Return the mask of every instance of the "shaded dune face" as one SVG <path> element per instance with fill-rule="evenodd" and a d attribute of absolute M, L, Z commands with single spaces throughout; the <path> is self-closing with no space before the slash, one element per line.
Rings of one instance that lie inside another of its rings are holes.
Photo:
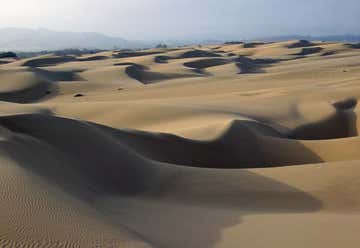
<path fill-rule="evenodd" d="M 126 132 L 112 129 L 105 127 L 100 127 L 121 140 L 141 154 L 153 160 L 164 162 L 197 167 L 222 168 L 259 168 L 295 164 L 314 163 L 321 162 L 321 159 L 301 144 L 284 138 L 275 130 L 269 127 L 256 122 L 238 121 L 232 121 L 226 128 L 220 136 L 210 141 L 200 141 L 192 140 L 173 135 L 165 134 L 154 134 L 142 132 Z M 273 149 L 271 143 L 277 144 Z"/>
<path fill-rule="evenodd" d="M 288 45 L 287 47 L 291 49 L 293 48 L 297 48 L 310 47 L 315 45 L 315 44 L 306 40 L 301 40 L 299 41 L 298 41 Z"/>
<path fill-rule="evenodd" d="M 139 159 L 132 162 L 128 161 L 124 164 L 141 164 L 140 156 L 156 161 L 194 167 L 221 168 L 261 168 L 304 164 L 319 163 L 326 161 L 326 155 L 319 156 L 316 149 L 302 140 L 327 140 L 357 136 L 356 124 L 350 122 L 355 120 L 351 118 L 351 114 L 346 107 L 354 107 L 353 98 L 333 104 L 339 108 L 334 115 L 321 121 L 303 125 L 286 133 L 282 133 L 271 127 L 256 121 L 233 121 L 226 125 L 215 139 L 199 141 L 163 133 L 153 133 L 130 130 L 119 130 L 92 123 L 83 123 L 56 117 L 37 115 L 19 115 L 0 119 L 0 123 L 5 127 L 16 132 L 25 133 L 40 139 L 46 138 L 52 144 L 66 150 L 64 152 L 77 154 L 79 160 L 88 163 L 95 163 L 98 159 L 88 155 L 87 151 L 82 151 L 83 142 L 90 144 L 96 141 L 91 149 L 95 157 L 101 156 L 102 152 L 108 156 L 109 165 L 103 161 L 99 161 L 107 172 L 113 170 L 112 176 L 97 174 L 96 164 L 92 167 L 95 171 L 88 170 L 89 175 L 99 180 L 99 184 L 106 187 L 107 182 L 114 186 L 116 182 L 126 182 L 120 177 L 124 176 L 134 182 L 136 171 L 132 172 L 120 167 L 117 170 L 116 153 L 111 142 L 119 141 L 119 146 L 130 150 L 120 153 L 138 154 Z M 67 133 L 61 129 L 66 125 L 77 135 Z M 317 144 L 321 149 L 331 148 L 331 144 Z M 103 139 L 103 144 L 97 139 L 92 139 L 92 132 Z M 72 140 L 71 145 L 65 145 L 68 139 Z M 124 184 L 114 187 L 125 189 Z M 109 154 L 114 149 L 114 155 Z M 49 131 L 44 130 L 46 125 Z M 52 125 L 55 130 L 50 130 Z"/>
<path fill-rule="evenodd" d="M 349 44 L 348 46 L 351 48 L 356 49 L 360 49 L 360 43 L 356 43 L 354 44 Z"/>
<path fill-rule="evenodd" d="M 154 60 L 157 63 L 167 63 L 169 59 L 170 60 L 177 59 L 196 58 L 216 57 L 222 57 L 222 55 L 217 51 L 209 51 L 194 49 L 192 49 L 192 50 L 181 53 L 180 54 L 171 56 L 161 55 L 155 57 Z"/>
<path fill-rule="evenodd" d="M 196 71 L 190 71 L 187 73 L 166 73 L 156 72 L 145 70 L 142 68 L 136 65 L 132 65 L 127 67 L 126 67 L 125 71 L 129 77 L 130 77 L 144 84 L 148 84 L 155 83 L 166 80 L 182 78 L 186 78 L 197 77 L 202 76 Z"/>
<path fill-rule="evenodd" d="M 43 78 L 37 76 L 35 72 L 27 69 L 21 69 L 17 70 L 4 70 L 0 72 L 0 79 L 1 83 L 0 90 L 0 100 L 5 101 L 20 103 L 27 103 L 36 101 L 39 99 L 46 97 L 48 91 L 56 88 L 56 86 L 51 84 L 50 82 Z"/>
<path fill-rule="evenodd" d="M 264 69 L 272 64 L 277 63 L 278 63 L 282 60 L 272 59 L 252 59 L 244 56 L 240 56 L 237 60 L 236 58 L 236 64 L 237 66 L 240 70 L 240 74 L 255 73 L 260 73 L 265 72 Z"/>
<path fill-rule="evenodd" d="M 129 62 L 126 62 L 122 63 L 117 63 L 113 65 L 116 66 L 132 66 L 139 69 L 140 70 L 149 70 L 149 68 L 145 66 L 138 64 Z"/>
<path fill-rule="evenodd" d="M 229 63 L 229 61 L 225 59 L 220 59 L 214 58 L 216 59 L 205 59 L 189 62 L 184 63 L 184 66 L 197 69 L 203 69 L 214 66 L 223 65 Z"/>
<path fill-rule="evenodd" d="M 168 60 L 172 58 L 171 57 L 163 55 L 158 55 L 160 56 L 157 56 L 154 58 L 154 62 L 159 63 L 168 63 Z"/>
<path fill-rule="evenodd" d="M 23 66 L 34 67 L 45 67 L 55 65 L 62 63 L 70 62 L 75 60 L 75 57 L 71 56 L 56 56 L 52 57 L 48 57 L 36 59 L 31 59 L 24 62 Z"/>
<path fill-rule="evenodd" d="M 133 131 L 126 131 L 116 130 L 90 123 L 84 123 L 73 120 L 43 115 L 31 114 L 4 117 L 0 118 L 1 126 L 11 132 L 15 139 L 32 144 L 36 153 L 36 149 L 42 149 L 53 154 L 61 162 L 48 167 L 42 167 L 41 158 L 35 159 L 38 164 L 34 168 L 26 167 L 28 163 L 22 163 L 26 170 L 30 170 L 85 202 L 91 201 L 102 195 L 134 196 L 144 194 L 153 197 L 165 197 L 177 202 L 187 202 L 193 204 L 209 204 L 213 206 L 223 206 L 239 207 L 253 211 L 259 211 L 266 205 L 269 211 L 288 211 L 292 212 L 313 211 L 321 208 L 321 203 L 304 193 L 284 184 L 248 171 L 237 173 L 213 170 L 199 170 L 188 167 L 175 167 L 156 162 L 156 153 L 161 154 L 152 148 L 146 151 L 148 155 L 153 152 L 152 160 L 147 160 L 139 144 L 135 145 L 131 142 L 138 142 L 145 146 L 157 147 L 164 154 L 171 155 L 176 153 L 170 149 L 182 149 L 181 156 L 191 158 L 197 152 L 201 152 L 199 159 L 211 166 L 211 161 L 217 157 L 224 156 L 232 157 L 228 150 L 217 154 L 214 143 L 197 148 L 194 140 L 182 141 L 181 138 L 164 134 L 152 134 Z M 249 142 L 245 136 L 252 136 L 245 133 L 240 124 L 235 122 L 218 142 L 229 143 L 239 148 L 252 149 L 244 152 L 248 154 L 255 152 L 255 147 L 236 144 L 235 134 L 241 134 L 245 135 L 243 142 Z M 16 160 L 16 150 L 22 153 L 15 143 L 2 144 L 3 149 Z M 255 124 L 253 128 L 259 128 L 263 134 L 278 136 L 273 130 Z M 252 190 L 256 190 L 257 185 L 263 185 L 258 190 L 264 190 L 261 201 L 257 201 L 258 196 L 252 196 Z M 216 185 L 221 182 L 228 184 L 228 193 L 225 197 Z M 199 179 L 202 183 L 194 192 L 191 187 L 199 184 Z M 235 148 L 222 144 L 223 148 L 231 150 Z M 179 162 L 176 157 L 170 158 L 172 163 Z M 30 161 L 34 160 L 29 152 L 26 156 Z M 71 128 L 72 134 L 61 130 L 65 129 Z M 242 198 L 236 199 L 236 194 L 244 194 Z M 265 193 L 269 189 L 274 189 L 274 193 Z M 218 166 L 227 162 L 218 160 Z M 238 159 L 246 160 L 243 154 Z M 165 140 L 165 146 L 158 140 Z M 193 161 L 186 161 L 189 167 Z M 286 201 L 287 207 L 281 207 Z M 61 170 L 61 175 L 70 175 L 65 177 L 58 174 Z M 151 143 L 145 140 L 151 138 Z M 254 153 L 255 157 L 262 155 Z M 221 201 L 215 200 L 221 197 Z"/>
<path fill-rule="evenodd" d="M 336 102 L 333 103 L 333 112 L 327 117 L 317 122 L 305 124 L 297 128 L 292 132 L 290 136 L 297 139 L 314 140 L 334 139 L 341 138 L 353 137 L 358 136 L 357 114 L 353 111 L 357 105 L 357 100 L 352 98 L 347 99 Z"/>
<path fill-rule="evenodd" d="M 58 71 L 46 70 L 38 68 L 29 68 L 29 71 L 33 72 L 40 78 L 41 78 L 46 81 L 51 82 L 61 81 L 65 82 L 78 81 L 84 81 L 84 79 L 78 74 L 83 71 L 81 70 L 70 70 Z"/>
<path fill-rule="evenodd" d="M 233 121 L 226 125 L 216 138 L 206 141 L 193 140 L 173 135 L 160 133 L 156 134 L 136 131 L 122 131 L 103 126 L 98 126 L 113 136 L 117 137 L 140 154 L 153 160 L 190 166 L 216 168 L 257 168 L 316 163 L 320 163 L 328 160 L 329 155 L 322 152 L 319 156 L 318 151 L 329 149 L 337 146 L 330 142 L 339 138 L 358 137 L 357 115 L 354 111 L 357 101 L 353 99 L 345 99 L 327 107 L 335 109 L 333 113 L 321 120 L 307 123 L 286 132 L 281 132 L 270 126 L 257 121 Z M 335 158 L 336 161 L 346 160 L 346 152 L 338 151 L 339 158 Z M 308 143 L 304 140 L 319 140 L 318 144 Z M 302 112 L 305 117 L 311 113 Z M 329 143 L 323 142 L 329 139 Z"/>
<path fill-rule="evenodd" d="M 1 118 L 2 125 L 16 132 L 26 134 L 49 143 L 63 152 L 68 154 L 79 162 L 77 165 L 80 168 L 74 168 L 82 173 L 86 174 L 93 184 L 111 191 L 116 189 L 126 192 L 143 188 L 140 184 L 145 183 L 145 181 L 139 181 L 139 186 L 136 186 L 136 173 L 146 173 L 146 168 L 141 169 L 136 166 L 131 166 L 131 164 L 144 164 L 145 162 L 133 152 L 114 140 L 109 136 L 101 132 L 91 125 L 73 120 L 59 118 L 43 115 L 17 115 L 17 116 Z M 68 133 L 66 126 L 70 127 L 75 133 Z M 127 188 L 128 180 L 132 182 L 131 188 Z M 91 150 L 88 150 L 84 144 L 88 144 Z M 101 165 L 102 169 L 99 171 L 97 166 Z M 72 140 L 69 144 L 67 140 Z"/>
<path fill-rule="evenodd" d="M 107 51 L 82 56 L 52 55 L 9 61 L 0 67 L 0 247 L 154 247 L 189 248 L 208 247 L 227 248 L 250 247 L 359 247 L 360 199 L 358 195 L 360 187 L 360 156 L 359 117 L 360 81 L 359 50 L 349 44 L 300 41 L 272 43 L 253 42 L 245 43 L 235 41 L 220 45 L 134 51 Z"/>
<path fill-rule="evenodd" d="M 233 123 L 220 138 L 214 141 L 196 143 L 195 141 L 167 134 L 158 134 L 127 130 L 118 130 L 92 123 L 87 123 L 69 119 L 40 114 L 13 115 L 0 118 L 0 124 L 2 128 L 2 133 L 6 132 L 8 139 L 16 139 L 25 141 L 48 150 L 54 149 L 59 159 L 72 165 L 61 168 L 52 167 L 46 168 L 41 168 L 40 164 L 33 168 L 28 168 L 43 176 L 56 179 L 60 185 L 70 183 L 71 187 L 64 188 L 68 190 L 90 190 L 91 194 L 98 194 L 107 193 L 123 195 L 138 195 L 154 187 L 159 187 L 158 182 L 165 175 L 181 172 L 191 173 L 191 168 L 181 167 L 173 167 L 155 162 L 162 157 L 155 158 L 161 154 L 170 155 L 170 159 L 176 160 L 175 151 L 182 151 L 181 156 L 190 158 L 196 156 L 195 152 L 201 152 L 199 159 L 205 164 L 218 157 L 218 165 L 227 163 L 219 160 L 224 155 L 232 157 L 232 154 L 216 154 L 216 146 L 223 149 L 222 153 L 230 153 L 234 148 L 254 149 L 246 151 L 236 159 L 246 160 L 245 155 L 256 152 L 254 147 L 248 144 L 251 140 L 255 128 L 264 135 L 275 138 L 279 133 L 261 124 L 251 123 Z M 72 176 L 68 178 L 58 178 L 55 172 L 59 169 L 72 171 Z M 10 156 L 16 157 L 16 152 L 9 148 L 17 143 L 9 143 L 7 150 Z M 236 138 L 240 133 L 243 137 L 242 142 L 248 145 L 243 145 Z M 142 150 L 140 146 L 147 147 L 151 145 L 157 149 Z M 209 170 L 215 180 L 217 172 Z M 145 151 L 150 156 L 152 160 L 146 159 Z M 187 166 L 191 166 L 191 161 L 187 161 Z M 257 177 L 254 173 L 253 177 L 255 182 Z M 244 175 L 252 173 L 244 171 Z M 71 133 L 64 131 L 72 129 Z M 231 173 L 226 177 L 232 178 Z M 62 166 L 61 163 L 53 166 Z M 224 201 L 217 204 L 226 204 Z M 194 172 L 203 173 L 199 170 Z M 222 143 L 220 147 L 217 143 Z M 230 147 L 225 143 L 229 143 Z"/>
<path fill-rule="evenodd" d="M 320 47 L 312 47 L 310 48 L 302 48 L 301 52 L 295 54 L 295 55 L 299 55 L 301 56 L 313 54 L 318 53 L 324 49 Z"/>
<path fill-rule="evenodd" d="M 126 52 L 121 52 L 115 53 L 114 52 L 113 57 L 118 58 L 126 58 L 137 57 L 156 54 L 162 53 L 158 51 L 146 51 L 140 52 L 142 51 L 136 52 L 129 51 L 129 52 L 124 51 Z"/>
<path fill-rule="evenodd" d="M 108 59 L 108 57 L 106 56 L 89 56 L 84 58 L 80 57 L 76 60 L 81 61 L 86 61 L 84 62 L 89 61 L 95 61 Z"/>
<path fill-rule="evenodd" d="M 218 54 L 213 52 L 200 50 L 192 50 L 194 51 L 189 51 L 182 54 L 179 58 L 190 58 L 207 57 L 218 57 L 222 56 Z"/>
<path fill-rule="evenodd" d="M 247 43 L 243 44 L 243 47 L 246 48 L 254 48 L 258 46 L 260 46 L 265 44 L 267 43 L 261 42 L 249 42 L 251 43 Z"/>

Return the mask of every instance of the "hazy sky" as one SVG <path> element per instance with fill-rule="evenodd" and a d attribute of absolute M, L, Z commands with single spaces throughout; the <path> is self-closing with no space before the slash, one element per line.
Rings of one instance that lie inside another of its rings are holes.
<path fill-rule="evenodd" d="M 70 31 L 92 31 L 119 36 L 129 39 L 167 39 L 210 38 L 225 39 L 234 38 L 251 38 L 265 36 L 294 34 L 317 35 L 355 33 L 360 35 L 360 0 L 1 0 L 0 15 L 0 27 L 27 27 L 36 28 L 40 27 L 57 30 Z"/>

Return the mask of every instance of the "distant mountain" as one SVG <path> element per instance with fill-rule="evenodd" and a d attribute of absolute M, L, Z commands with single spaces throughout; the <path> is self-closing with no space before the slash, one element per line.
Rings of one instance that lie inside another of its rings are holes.
<path fill-rule="evenodd" d="M 140 42 L 130 41 L 116 37 L 107 36 L 102 34 L 97 33 L 61 32 L 44 29 L 9 28 L 4 28 L 0 30 L 0 51 L 33 51 L 54 50 L 58 50 L 70 48 L 85 49 L 111 49 L 140 48 L 146 46 Z"/>
<path fill-rule="evenodd" d="M 190 39 L 188 40 L 153 40 L 143 41 L 127 40 L 122 38 L 109 36 L 103 34 L 90 32 L 64 32 L 54 31 L 42 28 L 38 29 L 18 28 L 0 28 L 0 52 L 12 51 L 19 52 L 28 52 L 53 51 L 67 49 L 100 49 L 104 50 L 117 49 L 151 48 L 156 46 L 161 43 L 165 43 L 168 47 L 172 47 L 188 45 L 207 44 L 215 44 L 220 43 L 223 41 L 211 40 Z"/>

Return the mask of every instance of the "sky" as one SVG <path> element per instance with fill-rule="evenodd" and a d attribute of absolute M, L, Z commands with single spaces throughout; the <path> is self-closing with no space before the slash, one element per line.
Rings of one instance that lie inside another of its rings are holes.
<path fill-rule="evenodd" d="M 307 35 L 360 34 L 360 0 L 60 0 L 1 0 L 0 15 L 0 28 L 11 27 L 44 28 L 60 31 L 95 32 L 136 40 L 180 39 L 241 39 L 294 34 Z"/>

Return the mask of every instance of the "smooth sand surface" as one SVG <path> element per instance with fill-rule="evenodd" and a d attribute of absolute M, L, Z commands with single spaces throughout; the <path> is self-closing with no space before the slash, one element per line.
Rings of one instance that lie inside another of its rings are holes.
<path fill-rule="evenodd" d="M 160 49 L 131 52 L 112 51 L 78 57 L 48 55 L 16 61 L 3 61 L 0 72 L 0 247 L 153 247 L 157 248 L 320 247 L 359 247 L 360 241 L 360 140 L 359 135 L 360 51 L 355 45 L 339 43 L 289 41 L 277 43 L 255 43 Z"/>

